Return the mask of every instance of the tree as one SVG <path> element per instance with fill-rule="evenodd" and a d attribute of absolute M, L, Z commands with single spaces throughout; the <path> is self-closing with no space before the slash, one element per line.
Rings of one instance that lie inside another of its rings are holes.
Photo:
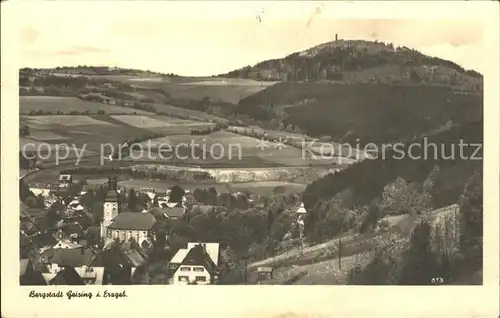
<path fill-rule="evenodd" d="M 33 208 L 37 206 L 37 201 L 35 197 L 33 196 L 29 196 L 31 197 L 26 198 L 25 202 L 28 207 Z"/>
<path fill-rule="evenodd" d="M 460 224 L 460 253 L 464 256 L 468 269 L 472 271 L 482 268 L 483 248 L 483 205 L 482 170 L 480 171 L 476 171 L 469 179 L 466 184 L 462 195 L 459 202 L 460 210 L 459 220 Z"/>
<path fill-rule="evenodd" d="M 183 198 L 185 194 L 185 190 L 179 186 L 177 184 L 170 189 L 171 190 L 169 200 L 169 202 L 174 202 L 181 203 Z"/>
<path fill-rule="evenodd" d="M 91 207 L 91 210 L 93 222 L 95 224 L 99 224 L 102 220 L 104 215 L 103 214 L 103 207 L 102 202 L 94 202 Z"/>
<path fill-rule="evenodd" d="M 430 238 L 431 228 L 428 222 L 422 219 L 414 228 L 410 241 L 410 246 L 404 253 L 401 272 L 398 284 L 409 285 L 426 285 L 431 284 L 432 277 L 435 277 L 438 270 L 436 254 L 435 256 L 431 251 Z"/>
<path fill-rule="evenodd" d="M 44 209 L 46 207 L 45 204 L 45 200 L 44 196 L 40 194 L 36 198 L 36 207 L 42 209 Z"/>
<path fill-rule="evenodd" d="M 420 83 L 422 79 L 421 78 L 419 74 L 413 69 L 412 70 L 410 73 L 410 80 L 413 82 Z"/>
<path fill-rule="evenodd" d="M 29 187 L 23 180 L 20 180 L 19 182 L 19 186 L 20 200 L 24 203 L 26 199 L 34 196 Z"/>
<path fill-rule="evenodd" d="M 137 211 L 138 201 L 138 199 L 135 191 L 132 187 L 129 191 L 128 198 L 128 208 L 132 211 Z"/>

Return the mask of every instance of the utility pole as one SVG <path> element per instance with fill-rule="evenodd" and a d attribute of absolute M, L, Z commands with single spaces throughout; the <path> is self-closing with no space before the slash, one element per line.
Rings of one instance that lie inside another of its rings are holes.
<path fill-rule="evenodd" d="M 245 257 L 244 262 L 244 277 L 245 285 L 247 285 L 247 281 L 248 283 L 247 278 L 247 260 Z"/>
<path fill-rule="evenodd" d="M 338 248 L 338 259 L 339 271 L 341 268 L 341 250 L 342 246 L 341 241 L 341 237 L 339 237 Z"/>

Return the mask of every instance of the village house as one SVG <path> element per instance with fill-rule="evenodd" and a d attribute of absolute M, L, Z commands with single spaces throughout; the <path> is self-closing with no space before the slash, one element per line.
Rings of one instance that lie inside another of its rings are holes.
<path fill-rule="evenodd" d="M 219 257 L 219 243 L 201 243 L 189 242 L 186 249 L 181 249 L 175 254 L 170 263 L 170 270 L 173 274 L 172 281 L 173 284 L 212 284 L 218 279 L 217 272 Z"/>
<path fill-rule="evenodd" d="M 171 207 L 167 206 L 163 207 L 157 207 L 152 209 L 151 212 L 153 214 L 158 218 L 176 219 L 180 218 L 184 215 L 186 211 L 186 207 L 178 206 L 175 205 Z"/>
<path fill-rule="evenodd" d="M 37 285 L 47 285 L 41 273 L 40 272 L 35 270 L 31 261 L 32 260 L 25 258 L 27 259 L 21 259 L 20 262 L 20 285 L 26 285 L 30 286 Z"/>
<path fill-rule="evenodd" d="M 299 207 L 296 211 L 297 216 L 303 215 L 307 214 L 307 211 L 304 206 L 304 203 L 301 203 Z"/>
<path fill-rule="evenodd" d="M 103 279 L 104 271 L 104 267 L 91 266 L 92 262 L 97 255 L 98 254 L 91 249 L 82 246 L 77 248 L 53 248 L 41 254 L 41 261 L 43 265 L 42 275 L 48 284 L 53 284 L 52 281 L 61 271 L 70 271 L 74 270 L 81 278 L 85 284 L 94 284 L 101 285 Z"/>
<path fill-rule="evenodd" d="M 90 283 L 80 276 L 76 270 L 70 266 L 65 266 L 56 274 L 44 274 L 44 278 L 46 279 L 48 285 L 64 285 L 62 286 L 71 285 L 86 285 Z"/>
<path fill-rule="evenodd" d="M 73 183 L 73 179 L 72 175 L 68 174 L 60 174 L 59 179 L 59 188 L 62 189 L 66 189 L 70 186 L 69 185 Z"/>
<path fill-rule="evenodd" d="M 146 257 L 135 248 L 133 248 L 130 242 L 125 242 L 118 245 L 114 245 L 104 249 L 93 261 L 91 264 L 92 267 L 104 268 L 104 274 L 102 284 L 107 285 L 131 284 L 132 277 L 135 273 L 136 269 L 146 264 Z"/>
<path fill-rule="evenodd" d="M 70 241 L 66 239 L 61 239 L 63 240 L 59 240 L 57 244 L 52 247 L 54 249 L 70 249 L 81 248 L 82 246 L 82 245 Z"/>

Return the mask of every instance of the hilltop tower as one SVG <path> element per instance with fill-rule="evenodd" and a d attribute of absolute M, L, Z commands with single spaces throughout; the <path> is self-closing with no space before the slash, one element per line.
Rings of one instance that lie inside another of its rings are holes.
<path fill-rule="evenodd" d="M 111 224 L 113 219 L 118 215 L 119 211 L 119 196 L 117 190 L 117 180 L 115 176 L 108 177 L 108 190 L 104 201 L 103 208 L 103 219 L 101 223 L 101 238 L 104 239 L 107 237 L 107 227 Z"/>

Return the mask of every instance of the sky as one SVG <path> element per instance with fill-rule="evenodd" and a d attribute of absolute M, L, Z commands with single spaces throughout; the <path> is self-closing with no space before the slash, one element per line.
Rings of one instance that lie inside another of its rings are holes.
<path fill-rule="evenodd" d="M 41 67 L 91 65 L 114 66 L 140 69 L 191 76 L 203 76 L 223 73 L 268 59 L 282 57 L 334 39 L 336 33 L 343 39 L 378 40 L 416 49 L 425 54 L 450 60 L 466 68 L 483 72 L 487 66 L 485 60 L 480 58 L 483 46 L 483 26 L 479 20 L 465 19 L 408 19 L 366 18 L 367 14 L 359 15 L 360 10 L 351 10 L 353 18 L 347 19 L 339 13 L 338 7 L 328 2 L 236 3 L 187 3 L 162 1 L 94 2 L 30 2 L 18 16 L 20 32 L 20 67 Z"/>

